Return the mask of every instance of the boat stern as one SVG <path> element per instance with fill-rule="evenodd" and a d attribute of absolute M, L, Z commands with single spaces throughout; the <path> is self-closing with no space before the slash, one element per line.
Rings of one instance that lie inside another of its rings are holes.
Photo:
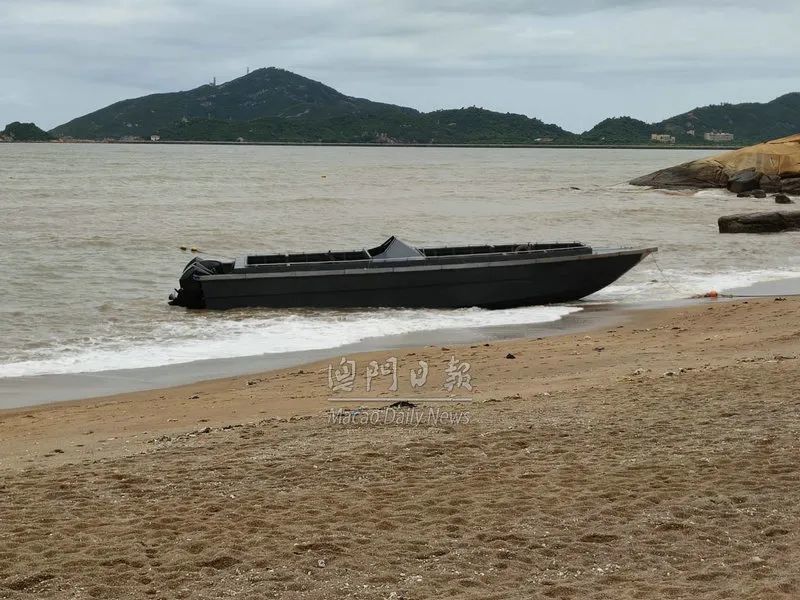
<path fill-rule="evenodd" d="M 210 276 L 228 273 L 233 269 L 234 261 L 227 260 L 209 259 L 194 257 L 184 268 L 179 280 L 179 287 L 169 294 L 168 304 L 174 306 L 180 306 L 193 309 L 201 309 L 206 307 L 202 283 L 203 279 Z"/>

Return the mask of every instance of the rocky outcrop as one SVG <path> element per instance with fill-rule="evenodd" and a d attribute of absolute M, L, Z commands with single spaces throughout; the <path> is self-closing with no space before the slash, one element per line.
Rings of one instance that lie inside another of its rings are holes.
<path fill-rule="evenodd" d="M 650 174 L 631 180 L 630 184 L 640 186 L 648 186 L 660 189 L 710 188 L 725 187 L 727 183 L 728 177 L 725 173 L 722 165 L 709 159 L 704 162 L 698 161 L 693 161 L 669 168 L 660 170 Z"/>
<path fill-rule="evenodd" d="M 775 193 L 781 191 L 781 178 L 777 175 L 770 175 L 762 173 L 759 186 L 760 188 L 769 193 Z"/>
<path fill-rule="evenodd" d="M 780 204 L 793 204 L 793 202 L 789 197 L 788 195 L 782 194 L 777 194 L 775 196 L 774 195 L 775 203 Z"/>
<path fill-rule="evenodd" d="M 760 182 L 763 174 L 758 172 L 753 168 L 734 173 L 731 177 L 728 178 L 727 187 L 731 192 L 738 193 L 754 190 L 760 187 Z"/>
<path fill-rule="evenodd" d="M 726 188 L 738 193 L 759 189 L 772 193 L 777 192 L 800 195 L 800 134 L 689 162 L 665 169 L 631 180 L 631 185 L 646 186 L 662 189 L 679 189 Z"/>
<path fill-rule="evenodd" d="M 781 179 L 780 191 L 783 193 L 793 195 L 800 195 L 800 176 L 796 177 L 785 177 Z"/>
<path fill-rule="evenodd" d="M 718 219 L 719 233 L 772 233 L 784 231 L 800 230 L 800 210 L 791 212 L 769 212 L 738 214 L 723 216 Z"/>

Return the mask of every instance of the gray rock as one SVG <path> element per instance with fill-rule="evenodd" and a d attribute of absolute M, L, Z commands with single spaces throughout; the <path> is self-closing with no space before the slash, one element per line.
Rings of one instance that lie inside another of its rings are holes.
<path fill-rule="evenodd" d="M 630 185 L 643 186 L 649 186 L 661 189 L 712 188 L 725 187 L 728 179 L 724 172 L 722 165 L 717 163 L 693 161 L 676 166 L 664 169 L 639 177 L 630 181 Z"/>
<path fill-rule="evenodd" d="M 748 192 L 741 192 L 737 193 L 737 195 L 738 198 L 751 198 L 752 196 L 752 194 Z"/>
<path fill-rule="evenodd" d="M 800 230 L 800 210 L 790 212 L 767 212 L 738 214 L 723 216 L 718 219 L 719 233 L 772 233 L 784 231 Z"/>
<path fill-rule="evenodd" d="M 780 177 L 773 175 L 762 174 L 760 182 L 760 188 L 766 192 L 773 193 L 780 192 L 780 186 L 781 184 Z"/>
<path fill-rule="evenodd" d="M 751 194 L 753 198 L 757 198 L 762 199 L 767 197 L 767 195 L 765 191 L 760 189 L 755 189 L 757 190 L 753 190 Z"/>
<path fill-rule="evenodd" d="M 780 181 L 780 192 L 791 195 L 800 195 L 800 177 L 782 177 Z"/>
<path fill-rule="evenodd" d="M 727 182 L 727 188 L 733 193 L 745 192 L 758 189 L 762 175 L 761 173 L 752 168 L 739 171 L 730 176 Z"/>
<path fill-rule="evenodd" d="M 776 203 L 779 204 L 793 204 L 793 201 L 787 195 L 783 194 L 776 194 L 774 197 Z"/>

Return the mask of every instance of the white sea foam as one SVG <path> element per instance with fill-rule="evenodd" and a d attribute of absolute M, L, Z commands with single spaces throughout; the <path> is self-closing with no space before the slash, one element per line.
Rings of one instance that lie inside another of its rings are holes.
<path fill-rule="evenodd" d="M 745 287 L 761 282 L 800 277 L 800 270 L 784 270 L 730 271 L 714 273 L 688 273 L 673 269 L 665 269 L 661 272 L 651 269 L 641 271 L 636 281 L 627 278 L 604 289 L 590 297 L 590 300 L 603 302 L 618 301 L 638 302 L 645 301 L 672 300 L 687 298 L 714 290 L 720 292 L 736 288 Z"/>
<path fill-rule="evenodd" d="M 271 314 L 267 316 L 238 319 L 216 318 L 199 318 L 157 325 L 150 341 L 133 341 L 129 339 L 109 337 L 49 349 L 46 354 L 15 362 L 0 365 L 0 378 L 6 377 L 87 372 L 150 367 L 217 358 L 230 358 L 338 347 L 370 338 L 442 329 L 468 328 L 550 322 L 582 309 L 576 307 L 562 306 L 544 306 L 492 311 L 477 309 L 451 310 L 392 310 L 306 314 Z"/>
<path fill-rule="evenodd" d="M 703 189 L 697 191 L 692 194 L 694 198 L 711 199 L 720 199 L 727 200 L 735 196 L 735 195 L 729 192 L 724 188 L 709 188 Z"/>

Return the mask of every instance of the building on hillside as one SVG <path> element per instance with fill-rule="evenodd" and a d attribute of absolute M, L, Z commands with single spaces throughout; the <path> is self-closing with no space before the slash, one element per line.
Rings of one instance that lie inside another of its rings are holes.
<path fill-rule="evenodd" d="M 706 141 L 719 142 L 729 142 L 734 140 L 734 134 L 731 133 L 711 131 L 704 134 L 704 138 Z"/>
<path fill-rule="evenodd" d="M 651 134 L 651 141 L 662 143 L 674 144 L 676 141 L 676 137 L 669 134 Z"/>
<path fill-rule="evenodd" d="M 380 144 L 395 144 L 399 142 L 397 140 L 389 136 L 389 134 L 385 132 L 376 133 L 374 142 Z"/>
<path fill-rule="evenodd" d="M 155 135 L 155 134 L 150 136 L 150 140 L 153 142 L 157 142 L 161 139 L 159 135 Z"/>

